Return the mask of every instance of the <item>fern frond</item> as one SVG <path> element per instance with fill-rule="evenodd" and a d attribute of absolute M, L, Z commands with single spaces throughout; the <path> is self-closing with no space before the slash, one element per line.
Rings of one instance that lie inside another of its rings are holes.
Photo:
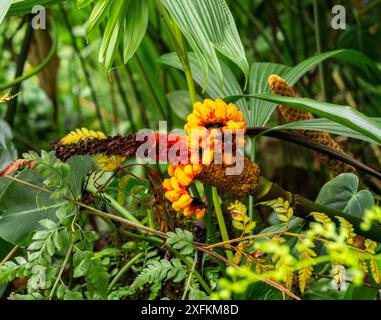
<path fill-rule="evenodd" d="M 287 273 L 285 277 L 284 282 L 285 285 L 288 290 L 291 290 L 294 280 L 294 275 L 291 271 L 290 273 Z"/>
<path fill-rule="evenodd" d="M 165 280 L 173 279 L 174 282 L 179 282 L 185 279 L 187 275 L 187 270 L 185 266 L 181 263 L 179 259 L 175 258 L 171 260 L 163 259 L 159 261 L 155 260 L 148 263 L 147 267 L 143 269 L 139 276 L 137 277 L 131 287 L 140 287 L 146 284 L 150 284 L 156 282 L 161 282 Z"/>
<path fill-rule="evenodd" d="M 379 267 L 377 261 L 373 259 L 371 259 L 370 262 L 370 268 L 371 274 L 376 283 L 379 284 L 381 283 L 381 280 Z"/>
<path fill-rule="evenodd" d="M 369 270 L 368 269 L 367 263 L 364 261 L 359 261 L 359 268 L 363 274 L 364 275 L 366 275 L 367 274 Z"/>
<path fill-rule="evenodd" d="M 290 205 L 288 201 L 283 199 L 279 197 L 279 198 L 272 200 L 258 203 L 261 205 L 265 205 L 270 207 L 275 211 L 278 213 L 278 219 L 283 222 L 288 223 L 291 219 L 294 213 L 293 209 Z"/>
<path fill-rule="evenodd" d="M 193 237 L 192 233 L 187 230 L 183 230 L 179 228 L 176 228 L 175 232 L 168 232 L 167 235 L 168 235 L 167 244 L 171 245 L 174 249 L 179 250 L 180 254 L 185 255 L 190 255 L 194 253 Z"/>
<path fill-rule="evenodd" d="M 81 128 L 71 132 L 63 138 L 61 140 L 62 145 L 65 145 L 76 144 L 87 139 L 104 139 L 107 137 L 106 136 L 103 132 L 99 131 L 90 130 L 86 128 Z"/>
<path fill-rule="evenodd" d="M 376 242 L 369 239 L 366 239 L 364 243 L 365 249 L 365 251 L 371 254 L 375 254 L 375 249 L 377 248 L 377 244 Z"/>
<path fill-rule="evenodd" d="M 325 226 L 333 221 L 326 215 L 326 214 L 318 212 L 311 212 L 310 214 L 315 220 L 316 221 L 322 223 L 324 227 Z"/>
<path fill-rule="evenodd" d="M 250 269 L 251 269 L 252 266 L 255 260 L 254 259 L 252 256 L 249 255 L 245 257 L 247 258 L 245 264 L 245 266 Z"/>
<path fill-rule="evenodd" d="M 233 263 L 236 263 L 234 264 L 240 265 L 240 264 L 242 261 L 243 256 L 242 252 L 238 251 L 236 251 L 233 257 Z"/>
<path fill-rule="evenodd" d="M 298 273 L 299 286 L 301 293 L 304 293 L 308 280 L 312 277 L 313 267 L 315 263 L 311 257 L 316 256 L 315 252 L 310 249 L 309 249 L 302 251 L 299 256 L 299 260 L 303 262 L 307 262 L 311 264 L 308 266 L 299 270 Z"/>
<path fill-rule="evenodd" d="M 354 238 L 356 237 L 356 233 L 355 235 L 354 230 L 353 225 L 344 218 L 339 216 L 336 216 L 340 223 L 340 226 L 341 232 L 344 232 L 346 236 L 346 242 L 349 244 L 353 244 L 354 242 Z"/>

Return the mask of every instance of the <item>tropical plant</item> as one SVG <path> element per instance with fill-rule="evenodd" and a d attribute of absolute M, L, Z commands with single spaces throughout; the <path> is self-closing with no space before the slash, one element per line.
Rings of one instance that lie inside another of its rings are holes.
<path fill-rule="evenodd" d="M 331 2 L 306 1 L 166 0 L 78 0 L 73 3 L 63 0 L 3 0 L 0 5 L 0 220 L 0 297 L 19 300 L 228 299 L 379 299 L 380 282 L 381 200 L 381 113 L 379 109 L 381 84 L 379 11 L 380 2 L 359 4 L 345 3 L 351 13 L 347 20 L 350 27 L 344 31 L 326 28 Z M 35 27 L 47 16 L 46 29 Z"/>

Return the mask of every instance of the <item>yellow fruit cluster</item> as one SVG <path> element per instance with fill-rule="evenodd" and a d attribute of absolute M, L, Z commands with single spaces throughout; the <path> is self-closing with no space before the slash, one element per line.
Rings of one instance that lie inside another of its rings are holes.
<path fill-rule="evenodd" d="M 172 206 L 175 211 L 183 211 L 184 216 L 188 217 L 194 215 L 199 220 L 203 218 L 205 213 L 205 207 L 202 205 L 198 205 L 193 203 L 193 199 L 189 193 L 188 188 L 202 170 L 202 165 L 198 164 L 171 164 L 168 168 L 168 173 L 170 178 L 164 180 L 163 184 L 163 188 L 165 192 L 165 196 L 171 203 L 172 201 Z"/>
<path fill-rule="evenodd" d="M 190 135 L 192 129 L 200 129 L 216 127 L 221 128 L 221 130 L 228 129 L 234 130 L 241 129 L 246 130 L 246 124 L 244 120 L 242 113 L 233 103 L 227 104 L 221 99 L 212 100 L 210 99 L 206 99 L 202 102 L 197 102 L 194 104 L 194 108 L 191 114 L 187 118 L 187 123 L 184 128 L 188 135 Z"/>
<path fill-rule="evenodd" d="M 215 157 L 215 151 L 224 149 L 221 155 L 222 162 L 226 164 L 231 164 L 234 151 L 232 149 L 237 146 L 243 146 L 245 142 L 244 135 L 246 131 L 246 124 L 244 120 L 242 112 L 232 103 L 228 104 L 221 99 L 212 100 L 206 98 L 204 101 L 195 103 L 192 113 L 187 118 L 187 122 L 184 128 L 188 136 L 188 144 L 192 163 L 198 161 L 199 147 L 203 149 L 201 162 L 206 165 L 212 163 Z M 232 148 L 227 148 L 226 142 L 223 143 L 223 139 L 222 135 L 227 133 L 232 134 Z M 220 149 L 217 148 L 218 141 L 220 144 Z M 242 134 L 238 136 L 238 129 Z"/>

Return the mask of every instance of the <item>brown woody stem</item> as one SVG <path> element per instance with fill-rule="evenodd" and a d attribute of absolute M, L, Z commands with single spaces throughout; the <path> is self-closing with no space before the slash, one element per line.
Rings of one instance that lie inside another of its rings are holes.
<path fill-rule="evenodd" d="M 257 202 L 260 202 L 275 199 L 279 197 L 289 201 L 291 206 L 294 208 L 294 214 L 299 217 L 306 220 L 314 221 L 313 217 L 309 214 L 312 212 L 318 212 L 323 213 L 330 217 L 334 222 L 338 223 L 336 216 L 341 216 L 353 225 L 355 232 L 360 235 L 370 238 L 379 242 L 381 241 L 381 226 L 377 225 L 373 225 L 369 231 L 363 231 L 360 227 L 362 220 L 359 218 L 349 214 L 338 211 L 316 203 L 297 194 L 293 194 L 288 191 L 286 191 L 277 184 L 273 183 L 262 177 L 259 176 L 257 188 L 251 193 Z"/>

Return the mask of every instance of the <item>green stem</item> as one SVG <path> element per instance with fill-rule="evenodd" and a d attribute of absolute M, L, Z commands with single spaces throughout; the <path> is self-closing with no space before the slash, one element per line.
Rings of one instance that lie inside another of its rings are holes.
<path fill-rule="evenodd" d="M 130 267 L 145 253 L 141 252 L 128 261 L 128 263 L 121 268 L 119 272 L 118 272 L 110 283 L 108 289 L 110 292 L 120 278 L 130 269 Z"/>
<path fill-rule="evenodd" d="M 176 23 L 172 22 L 170 17 L 165 9 L 162 4 L 160 0 L 155 0 L 156 7 L 160 13 L 167 28 L 170 37 L 175 47 L 176 52 L 183 67 L 187 82 L 192 105 L 196 102 L 196 93 L 195 86 L 192 75 L 185 42 L 182 34 L 179 28 Z"/>
<path fill-rule="evenodd" d="M 142 225 L 142 224 L 134 215 L 121 205 L 112 197 L 105 193 L 101 195 L 106 199 L 108 204 L 122 216 L 128 220 L 129 220 L 138 224 Z M 86 189 L 89 193 L 95 194 L 98 192 L 94 185 L 88 184 L 87 188 Z"/>
<path fill-rule="evenodd" d="M 212 187 L 213 202 L 215 209 L 221 235 L 223 241 L 229 241 L 229 238 L 224 218 L 221 208 L 216 187 Z M 226 254 L 229 261 L 233 261 L 233 255 L 231 251 L 230 250 L 226 250 Z"/>
<path fill-rule="evenodd" d="M 191 269 L 187 280 L 185 289 L 182 296 L 181 300 L 185 300 L 186 297 L 191 284 L 191 280 L 197 264 L 198 256 L 198 251 L 195 251 L 195 255 L 193 264 Z"/>
<path fill-rule="evenodd" d="M 49 300 L 52 300 L 56 289 L 61 278 L 66 265 L 71 255 L 71 253 L 73 248 L 73 244 L 72 242 L 67 252 L 64 260 L 58 275 L 56 279 L 52 289 L 49 295 Z"/>
<path fill-rule="evenodd" d="M 154 105 L 158 110 L 163 118 L 166 120 L 167 116 L 161 103 L 157 95 L 156 94 L 151 82 L 141 61 L 137 54 L 135 54 L 133 58 L 134 61 L 138 71 L 144 82 Z"/>
<path fill-rule="evenodd" d="M 161 248 L 165 242 L 163 240 L 156 237 L 149 237 L 135 234 L 126 230 L 122 229 L 118 229 L 120 232 L 126 236 L 141 240 L 147 241 Z M 165 243 L 165 248 L 181 260 L 187 267 L 190 271 L 192 269 L 192 265 L 187 258 L 182 255 L 176 250 L 174 249 L 170 246 L 166 244 Z M 198 280 L 200 284 L 206 292 L 210 295 L 212 292 L 211 288 L 209 286 L 205 281 L 199 272 L 195 269 L 193 272 L 195 276 Z"/>
<path fill-rule="evenodd" d="M 256 154 L 256 136 L 252 136 L 254 137 L 251 137 L 251 148 L 250 159 L 251 161 L 255 162 Z M 249 215 L 250 221 L 254 221 L 254 196 L 253 198 L 250 194 L 249 199 Z M 253 229 L 250 233 L 251 234 L 253 233 Z"/>
<path fill-rule="evenodd" d="M 57 50 L 58 40 L 58 35 L 56 31 L 55 34 L 53 41 L 52 47 L 49 53 L 43 61 L 38 66 L 31 68 L 31 71 L 11 81 L 6 83 L 0 84 L 0 91 L 4 91 L 4 90 L 14 86 L 28 79 L 42 71 L 49 63 L 51 61 L 55 54 Z"/>
<path fill-rule="evenodd" d="M 316 45 L 317 53 L 320 54 L 323 52 L 322 25 L 321 27 L 321 12 L 320 7 L 319 0 L 314 0 L 313 2 L 314 14 L 314 23 L 316 39 Z M 319 73 L 321 89 L 321 96 L 323 101 L 327 101 L 328 88 L 327 85 L 326 70 L 325 66 L 321 63 L 319 65 Z"/>
<path fill-rule="evenodd" d="M 28 22 L 24 37 L 20 54 L 18 58 L 16 67 L 15 80 L 16 80 L 22 76 L 27 57 L 32 40 L 33 28 L 29 20 Z M 9 95 L 14 96 L 9 103 L 8 107 L 6 111 L 5 118 L 6 122 L 12 127 L 14 120 L 16 112 L 18 98 L 16 94 L 21 88 L 21 83 L 19 80 L 13 87 Z M 31 16 L 27 16 L 28 20 L 30 19 Z"/>
<path fill-rule="evenodd" d="M 73 48 L 78 57 L 87 83 L 89 87 L 93 102 L 95 106 L 96 115 L 100 125 L 101 130 L 105 132 L 106 128 L 102 117 L 100 104 L 93 84 L 91 78 L 90 72 L 88 68 L 87 69 L 87 64 L 78 45 L 70 23 L 69 18 L 65 9 L 61 3 L 60 8 L 64 21 L 66 27 L 69 33 Z"/>
<path fill-rule="evenodd" d="M 359 11 L 358 15 L 359 17 L 371 10 L 378 5 L 381 4 L 381 0 L 373 0 L 373 2 L 368 4 L 366 7 Z"/>
<path fill-rule="evenodd" d="M 20 247 L 17 245 L 15 245 L 12 249 L 0 263 L 0 266 L 4 265 L 8 260 L 12 258 L 12 257 L 17 251 Z"/>

